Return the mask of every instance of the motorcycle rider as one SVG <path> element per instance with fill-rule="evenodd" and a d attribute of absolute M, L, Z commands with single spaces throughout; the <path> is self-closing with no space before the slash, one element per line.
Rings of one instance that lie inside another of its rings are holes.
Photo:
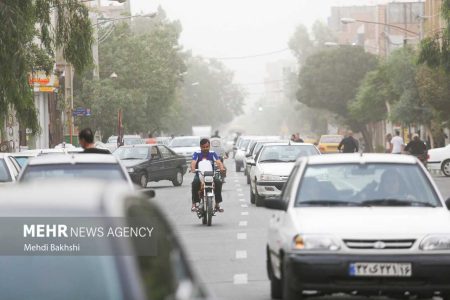
<path fill-rule="evenodd" d="M 405 152 L 409 152 L 412 155 L 417 156 L 422 162 L 425 158 L 427 153 L 427 147 L 425 143 L 421 140 L 418 134 L 414 134 L 413 136 L 413 140 L 409 142 L 406 146 L 404 150 Z"/>
<path fill-rule="evenodd" d="M 214 170 L 216 164 L 221 172 L 224 173 L 225 169 L 217 154 L 213 151 L 210 151 L 210 140 L 205 138 L 200 141 L 200 146 L 201 150 L 194 153 L 192 158 L 191 165 L 191 172 L 195 172 L 198 167 L 198 163 L 203 160 L 209 160 L 211 163 Z M 195 212 L 200 201 L 199 192 L 201 185 L 200 178 L 197 172 L 192 183 L 192 206 L 191 211 Z M 222 201 L 222 182 L 214 177 L 214 191 L 216 204 L 215 205 L 215 210 L 219 212 L 224 212 L 224 210 L 219 206 Z"/>

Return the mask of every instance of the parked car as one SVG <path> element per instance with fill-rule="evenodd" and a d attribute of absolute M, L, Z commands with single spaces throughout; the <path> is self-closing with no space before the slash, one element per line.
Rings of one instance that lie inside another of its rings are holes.
<path fill-rule="evenodd" d="M 12 216 L 31 221 L 37 219 L 44 224 L 57 221 L 64 225 L 64 220 L 72 224 L 82 217 L 78 222 L 86 227 L 94 219 L 107 229 L 112 222 L 138 228 L 153 227 L 151 238 L 147 240 L 137 237 L 126 237 L 113 239 L 95 238 L 88 250 L 81 244 L 81 251 L 90 251 L 100 253 L 96 255 L 69 254 L 49 252 L 33 254 L 25 253 L 23 242 L 21 248 L 16 250 L 16 256 L 0 256 L 0 263 L 2 270 L 0 277 L 0 298 L 13 300 L 26 299 L 55 299 L 68 298 L 74 300 L 97 299 L 133 300 L 156 299 L 174 299 L 199 300 L 207 298 L 205 290 L 190 266 L 176 233 L 160 209 L 142 193 L 130 191 L 127 184 L 110 183 L 100 180 L 55 180 L 37 184 L 29 183 L 2 190 L 0 201 L 0 216 L 8 220 Z M 12 232 L 2 233 L 4 249 L 11 246 Z M 144 255 L 141 249 L 155 247 L 156 255 Z M 43 240 L 35 236 L 33 244 Z M 109 254 L 102 255 L 103 251 Z"/>
<path fill-rule="evenodd" d="M 276 136 L 259 136 L 251 139 L 250 142 L 245 149 L 244 157 L 243 159 L 243 163 L 244 175 L 247 176 L 247 170 L 249 169 L 246 164 L 247 160 L 247 158 L 257 142 L 262 141 L 271 141 L 269 140 L 276 141 L 281 142 L 281 141 L 280 137 Z"/>
<path fill-rule="evenodd" d="M 7 153 L 0 153 L 0 185 L 2 185 L 6 183 L 12 183 L 16 182 L 21 168 L 17 161 L 16 161 L 14 157 Z"/>
<path fill-rule="evenodd" d="M 160 145 L 147 144 L 145 145 L 137 145 L 123 146 L 118 149 L 112 154 L 122 161 L 122 163 L 126 168 L 133 182 L 134 182 L 145 188 L 150 181 L 171 180 L 174 186 L 181 186 L 183 182 L 183 176 L 186 172 L 187 168 L 186 159 L 182 156 L 177 154 L 166 146 Z"/>
<path fill-rule="evenodd" d="M 145 140 L 138 135 L 124 135 L 123 137 L 123 141 L 124 145 L 130 145 L 145 144 Z M 115 151 L 116 148 L 117 150 L 117 142 L 118 136 L 114 135 L 109 137 L 106 144 L 104 144 L 106 148 L 110 150 L 111 153 Z"/>
<path fill-rule="evenodd" d="M 450 299 L 450 214 L 448 210 L 450 199 L 444 201 L 430 175 L 415 157 L 403 155 L 381 154 L 337 154 L 333 155 L 310 156 L 297 161 L 280 198 L 266 199 L 265 206 L 277 210 L 270 219 L 267 248 L 267 269 L 271 284 L 272 298 L 301 299 L 306 291 L 313 291 L 319 294 L 348 293 L 355 295 L 380 295 L 396 297 L 415 296 L 419 298 L 432 298 L 437 292 L 445 299 Z"/>
<path fill-rule="evenodd" d="M 289 143 L 273 143 L 264 145 L 255 157 L 255 161 L 249 164 L 253 166 L 250 171 L 250 201 L 257 206 L 262 206 L 264 202 L 265 198 L 272 197 L 280 195 L 284 185 L 288 179 L 292 169 L 297 159 L 301 157 L 305 157 L 315 155 L 321 155 L 315 145 L 303 143 Z"/>
<path fill-rule="evenodd" d="M 164 137 L 156 137 L 157 144 L 160 144 L 168 146 L 169 145 L 172 138 L 171 137 L 167 137 L 163 136 Z"/>
<path fill-rule="evenodd" d="M 20 167 L 21 170 L 26 164 L 29 160 L 30 158 L 35 157 L 39 154 L 36 153 L 26 152 L 17 152 L 9 154 L 16 160 Z"/>
<path fill-rule="evenodd" d="M 192 160 L 193 153 L 200 150 L 200 137 L 198 136 L 183 136 L 179 137 L 176 137 L 172 139 L 169 145 L 169 148 L 179 155 L 185 157 L 187 163 L 190 163 Z"/>
<path fill-rule="evenodd" d="M 437 148 L 428 150 L 428 160 L 427 165 L 430 170 L 441 170 L 444 175 L 448 177 L 450 177 L 450 144 L 445 147 Z"/>
<path fill-rule="evenodd" d="M 256 155 L 259 151 L 265 144 L 274 143 L 278 143 L 283 142 L 281 143 L 286 143 L 290 142 L 287 140 L 283 140 L 278 139 L 274 140 L 268 140 L 256 141 L 249 146 L 251 147 L 246 154 L 246 160 L 245 167 L 246 165 L 245 174 L 247 178 L 247 184 L 250 184 L 250 175 L 251 169 L 254 164 L 254 160 L 256 156 Z"/>
<path fill-rule="evenodd" d="M 20 174 L 18 182 L 26 182 L 53 179 L 69 179 L 80 178 L 101 179 L 107 181 L 117 181 L 127 183 L 132 188 L 133 184 L 129 175 L 124 166 L 120 163 L 119 159 L 112 155 L 98 154 L 73 154 L 69 155 L 47 155 L 31 158 Z"/>
<path fill-rule="evenodd" d="M 258 138 L 254 136 L 241 136 L 236 146 L 236 151 L 234 156 L 235 164 L 235 168 L 236 172 L 240 172 L 243 167 L 244 167 L 244 163 L 246 150 L 252 139 Z"/>
<path fill-rule="evenodd" d="M 339 153 L 338 146 L 341 141 L 342 141 L 343 137 L 342 135 L 322 135 L 320 138 L 318 146 L 319 149 L 322 154 L 335 153 Z"/>

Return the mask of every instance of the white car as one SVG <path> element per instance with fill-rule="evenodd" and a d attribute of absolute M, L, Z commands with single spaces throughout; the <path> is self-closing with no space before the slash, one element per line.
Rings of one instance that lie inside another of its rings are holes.
<path fill-rule="evenodd" d="M 444 201 L 430 175 L 415 157 L 404 155 L 382 154 L 330 154 L 300 159 L 296 164 L 281 196 L 277 199 L 267 199 L 264 206 L 275 210 L 269 224 L 267 251 L 267 266 L 273 298 L 300 299 L 306 294 L 318 294 L 349 293 L 353 295 L 369 295 L 401 297 L 412 296 L 419 298 L 431 298 L 438 293 L 446 300 L 450 299 L 450 199 Z"/>
<path fill-rule="evenodd" d="M 75 179 L 84 178 L 99 179 L 107 181 L 119 181 L 127 183 L 133 188 L 133 183 L 125 167 L 120 163 L 119 159 L 112 155 L 102 154 L 86 154 L 82 154 L 60 155 L 47 155 L 31 158 L 21 172 L 18 179 L 19 182 L 27 182 L 40 180 L 57 179 Z"/>
<path fill-rule="evenodd" d="M 170 148 L 176 153 L 185 157 L 186 159 L 187 164 L 190 164 L 192 160 L 193 153 L 200 150 L 200 137 L 198 136 L 180 136 L 182 137 L 177 137 L 173 138 L 169 144 L 169 148 Z"/>
<path fill-rule="evenodd" d="M 13 156 L 7 153 L 0 153 L 0 185 L 7 183 L 12 183 L 16 182 L 20 171 L 20 166 Z"/>
<path fill-rule="evenodd" d="M 143 139 L 138 135 L 124 135 L 123 137 L 123 141 L 124 145 L 132 145 L 145 144 L 145 140 Z M 107 143 L 102 146 L 103 147 L 107 149 L 112 153 L 113 152 L 117 149 L 117 142 L 118 136 L 114 135 L 108 138 Z"/>
<path fill-rule="evenodd" d="M 284 185 L 288 179 L 295 162 L 300 157 L 315 155 L 320 155 L 320 151 L 312 144 L 301 143 L 273 143 L 264 145 L 258 153 L 254 162 L 248 162 L 252 167 L 250 170 L 250 201 L 257 206 L 262 206 L 265 198 L 280 195 Z"/>
<path fill-rule="evenodd" d="M 428 154 L 429 156 L 428 160 L 427 165 L 430 170 L 441 170 L 444 175 L 448 177 L 450 177 L 450 144 L 445 147 L 432 149 L 428 150 Z"/>
<path fill-rule="evenodd" d="M 238 143 L 236 146 L 236 151 L 234 156 L 235 164 L 235 168 L 236 172 L 240 172 L 242 170 L 240 169 L 244 167 L 244 162 L 245 158 L 246 150 L 250 143 L 253 139 L 257 138 L 258 137 L 250 136 L 245 136 L 240 138 Z"/>

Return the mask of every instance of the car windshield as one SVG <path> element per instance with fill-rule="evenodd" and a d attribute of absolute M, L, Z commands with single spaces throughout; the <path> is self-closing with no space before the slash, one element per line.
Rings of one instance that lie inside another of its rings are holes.
<path fill-rule="evenodd" d="M 340 136 L 324 136 L 326 137 L 321 137 L 320 142 L 321 143 L 340 143 L 342 139 L 342 137 Z"/>
<path fill-rule="evenodd" d="M 105 163 L 106 164 L 88 163 L 74 164 L 76 165 L 68 164 L 33 165 L 28 165 L 24 170 L 21 179 L 23 181 L 29 181 L 41 179 L 66 178 L 89 178 L 107 180 L 105 181 L 117 180 L 126 181 L 126 178 L 119 164 Z"/>
<path fill-rule="evenodd" d="M 268 146 L 263 149 L 260 155 L 259 163 L 282 162 L 294 162 L 300 157 L 316 155 L 319 154 L 315 147 L 307 145 L 275 145 L 273 146 Z"/>
<path fill-rule="evenodd" d="M 296 198 L 295 206 L 329 206 L 333 205 L 342 206 L 428 206 L 432 207 L 441 206 L 439 199 L 429 181 L 419 166 L 403 164 L 325 164 L 308 166 L 301 181 L 299 191 Z"/>
<path fill-rule="evenodd" d="M 119 280 L 119 275 L 117 271 L 117 267 L 113 256 L 0 256 L 0 263 L 1 268 L 0 277 L 0 299 L 17 300 L 27 299 L 40 300 L 57 299 L 74 300 L 99 299 L 122 300 L 123 296 Z"/>
<path fill-rule="evenodd" d="M 244 150 L 246 149 L 249 144 L 251 140 L 247 139 L 248 140 L 243 140 L 240 144 L 239 149 Z"/>
<path fill-rule="evenodd" d="M 188 138 L 178 139 L 176 138 L 171 142 L 170 147 L 199 147 L 200 143 L 200 139 L 196 138 Z"/>
<path fill-rule="evenodd" d="M 5 162 L 4 159 L 0 159 L 0 182 L 8 182 L 12 181 L 12 179 L 9 172 Z"/>
<path fill-rule="evenodd" d="M 117 149 L 116 149 L 113 154 L 120 159 L 124 160 L 131 159 L 138 159 L 142 160 L 148 158 L 149 148 L 147 147 L 121 147 Z"/>

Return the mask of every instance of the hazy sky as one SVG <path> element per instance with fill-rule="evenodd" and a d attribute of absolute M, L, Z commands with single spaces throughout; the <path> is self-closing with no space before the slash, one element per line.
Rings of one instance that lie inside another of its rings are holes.
<path fill-rule="evenodd" d="M 330 13 L 330 6 L 335 5 L 374 4 L 387 1 L 365 0 L 131 0 L 131 6 L 133 14 L 154 12 L 160 4 L 171 20 L 181 20 L 183 28 L 181 43 L 185 49 L 191 49 L 195 55 L 200 55 L 204 57 L 232 57 L 259 54 L 287 48 L 287 42 L 298 24 L 302 23 L 309 26 L 317 19 L 325 22 Z M 225 64 L 236 73 L 235 83 L 249 83 L 262 82 L 266 76 L 266 63 L 292 57 L 288 51 L 280 54 L 250 59 L 234 60 L 223 60 Z M 252 97 L 256 97 L 262 90 L 262 86 L 254 85 L 244 85 Z"/>

